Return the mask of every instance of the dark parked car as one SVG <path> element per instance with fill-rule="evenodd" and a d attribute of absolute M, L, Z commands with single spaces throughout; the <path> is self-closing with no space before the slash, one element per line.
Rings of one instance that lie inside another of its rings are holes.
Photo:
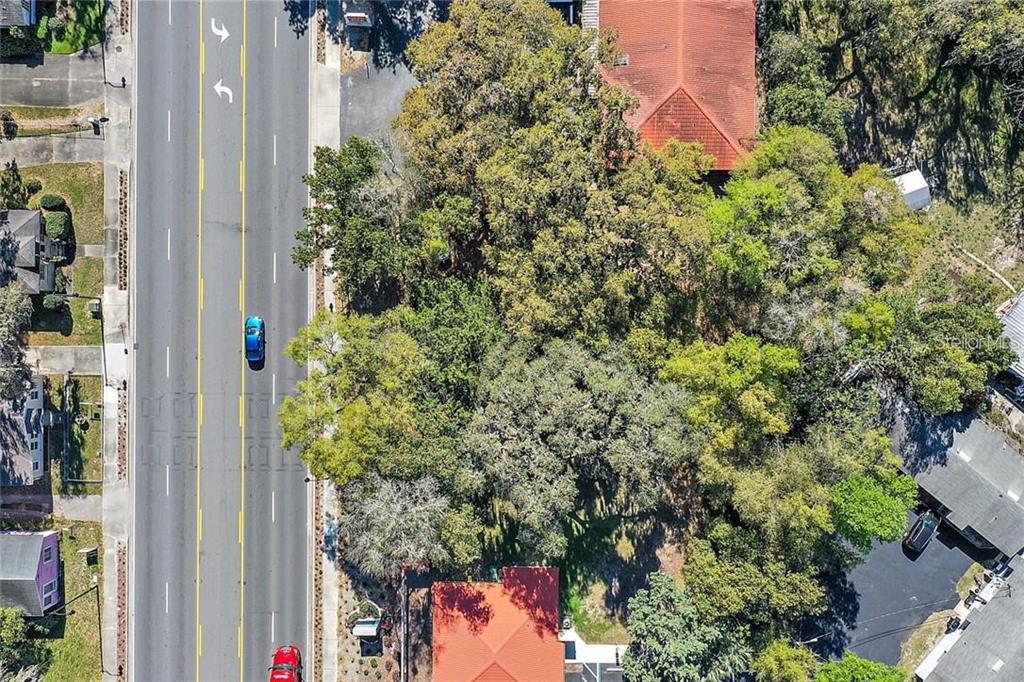
<path fill-rule="evenodd" d="M 919 552 L 923 551 L 934 536 L 939 528 L 940 522 L 939 518 L 930 511 L 926 511 L 920 515 L 904 538 L 903 542 L 906 547 L 912 551 Z"/>

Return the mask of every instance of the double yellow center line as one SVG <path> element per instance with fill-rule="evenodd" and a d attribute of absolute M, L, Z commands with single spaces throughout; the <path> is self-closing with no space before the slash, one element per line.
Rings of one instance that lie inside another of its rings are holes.
<path fill-rule="evenodd" d="M 202 585 L 200 560 L 203 525 L 202 494 L 202 435 L 203 413 L 202 372 L 202 349 L 204 284 L 203 277 L 203 202 L 205 187 L 205 160 L 203 154 L 203 115 L 205 62 L 206 54 L 204 1 L 199 0 L 198 146 L 199 153 L 198 168 L 197 255 L 197 409 L 196 472 L 196 561 L 195 626 L 196 640 L 195 677 L 200 682 L 200 660 L 202 656 L 203 642 L 201 618 L 201 595 Z M 238 518 L 238 534 L 240 565 L 240 587 L 237 653 L 239 662 L 238 680 L 244 680 L 245 550 L 245 474 L 246 470 L 245 423 L 245 404 L 246 364 L 243 352 L 241 362 L 241 389 L 239 397 L 240 453 L 240 508 Z M 239 190 L 241 197 L 241 277 L 239 283 L 239 307 L 242 318 L 239 328 L 244 325 L 245 303 L 246 241 L 246 190 L 245 181 L 246 159 L 246 87 L 247 0 L 243 0 L 243 19 L 242 42 L 240 49 L 240 73 L 242 81 L 242 93 L 241 159 L 239 165 Z"/>

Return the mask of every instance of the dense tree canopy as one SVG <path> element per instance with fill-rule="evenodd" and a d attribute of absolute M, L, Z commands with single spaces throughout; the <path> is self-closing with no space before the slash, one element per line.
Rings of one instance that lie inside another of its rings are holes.
<path fill-rule="evenodd" d="M 32 313 L 32 304 L 20 282 L 0 282 L 0 399 L 10 399 L 20 397 L 28 383 L 31 371 L 24 360 L 24 341 L 23 334 L 29 323 Z"/>
<path fill-rule="evenodd" d="M 533 358 L 520 347 L 498 349 L 489 360 L 480 395 L 481 405 L 466 430 L 466 448 L 482 470 L 496 497 L 506 502 L 519 526 L 519 541 L 539 558 L 558 558 L 566 551 L 565 524 L 597 496 L 613 508 L 632 513 L 654 509 L 664 494 L 664 480 L 696 456 L 696 439 L 684 416 L 687 398 L 684 392 L 670 385 L 653 384 L 635 372 L 618 354 L 596 356 L 574 343 L 552 342 Z"/>
<path fill-rule="evenodd" d="M 711 161 L 697 145 L 673 142 L 657 150 L 640 143 L 623 122 L 634 98 L 601 81 L 590 35 L 564 23 L 541 1 L 468 0 L 452 4 L 450 20 L 429 28 L 408 49 L 417 81 L 394 124 L 397 143 L 350 139 L 339 150 L 319 149 L 308 182 L 314 201 L 293 256 L 307 267 L 328 250 L 342 305 L 318 315 L 288 346 L 287 355 L 311 371 L 280 409 L 285 445 L 297 447 L 312 470 L 342 486 L 346 514 L 341 523 L 349 559 L 369 574 L 392 580 L 402 565 L 476 571 L 500 561 L 569 562 L 574 541 L 588 532 L 642 519 L 684 545 L 674 577 L 655 574 L 630 603 L 628 673 L 637 680 L 721 679 L 752 664 L 765 679 L 794 682 L 855 669 L 859 658 L 819 667 L 809 652 L 789 643 L 797 622 L 826 608 L 825 574 L 849 567 L 876 541 L 899 538 L 917 493 L 912 479 L 901 474 L 884 428 L 882 397 L 897 393 L 936 414 L 960 410 L 1010 358 L 986 291 L 976 281 L 921 276 L 929 231 L 879 165 L 840 165 L 850 107 L 836 94 L 835 55 L 792 31 L 774 33 L 761 61 L 769 93 L 764 131 L 716 193 L 706 181 Z M 896 0 L 862 3 L 838 24 L 864 34 L 889 21 L 861 5 L 891 6 Z M 818 7 L 782 3 L 771 21 L 802 21 Z"/>
<path fill-rule="evenodd" d="M 743 644 L 742 634 L 729 624 L 710 621 L 701 615 L 688 595 L 677 587 L 671 578 L 661 573 L 650 575 L 650 587 L 637 593 L 629 602 L 630 614 L 628 628 L 631 640 L 624 659 L 624 670 L 629 679 L 641 682 L 724 682 L 745 671 L 750 664 L 750 653 Z"/>

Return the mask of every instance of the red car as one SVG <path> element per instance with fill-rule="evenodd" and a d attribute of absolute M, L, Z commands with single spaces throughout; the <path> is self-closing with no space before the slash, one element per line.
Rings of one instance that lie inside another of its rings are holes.
<path fill-rule="evenodd" d="M 286 645 L 278 648 L 274 654 L 270 671 L 270 682 L 302 682 L 302 667 L 300 649 L 293 645 Z"/>

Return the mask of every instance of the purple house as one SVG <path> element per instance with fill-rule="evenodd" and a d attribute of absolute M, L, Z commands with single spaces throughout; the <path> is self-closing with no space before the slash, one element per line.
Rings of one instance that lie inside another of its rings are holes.
<path fill-rule="evenodd" d="M 18 531 L 0 531 L 0 607 L 21 607 L 27 617 L 42 616 L 62 603 L 60 584 L 61 563 L 60 556 L 59 531 L 54 530 L 38 532 Z"/>

